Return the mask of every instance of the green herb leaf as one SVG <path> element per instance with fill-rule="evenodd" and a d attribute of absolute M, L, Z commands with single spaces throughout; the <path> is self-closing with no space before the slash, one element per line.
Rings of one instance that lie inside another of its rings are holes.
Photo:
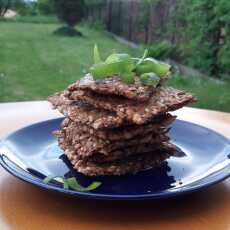
<path fill-rule="evenodd" d="M 128 84 L 134 83 L 134 76 L 136 75 L 140 77 L 143 84 L 150 85 L 154 86 L 158 84 L 159 80 L 155 77 L 166 77 L 170 72 L 171 66 L 165 63 L 156 60 L 152 58 L 147 58 L 148 54 L 147 48 L 141 58 L 132 58 L 129 54 L 123 53 L 114 53 L 109 56 L 104 63 L 101 59 L 98 49 L 97 45 L 95 45 L 94 50 L 94 60 L 95 64 L 90 68 L 90 72 L 95 80 L 100 80 L 111 76 L 115 76 L 119 78 L 124 82 Z"/>
<path fill-rule="evenodd" d="M 92 183 L 87 187 L 83 189 L 85 190 L 83 191 L 91 191 L 96 189 L 100 186 L 101 186 L 102 183 L 100 182 L 94 182 Z"/>
<path fill-rule="evenodd" d="M 63 186 L 65 189 L 69 189 L 70 188 L 76 191 L 87 192 L 87 191 L 91 191 L 99 187 L 102 183 L 100 182 L 94 182 L 88 186 L 86 187 L 81 186 L 77 181 L 76 178 L 72 177 L 73 178 L 67 178 L 67 179 L 61 176 L 48 176 L 42 181 L 47 184 L 50 182 L 55 179 L 59 179 L 63 182 Z"/>
<path fill-rule="evenodd" d="M 53 180 L 56 179 L 61 179 L 63 181 L 64 178 L 60 176 L 50 176 L 52 175 L 48 176 L 45 178 L 44 178 L 43 182 L 47 184 Z"/>
<path fill-rule="evenodd" d="M 131 59 L 131 56 L 127 54 L 123 53 L 119 54 L 120 53 L 113 53 L 115 54 L 112 54 L 106 59 L 105 63 L 109 64 L 111 63 L 122 62 L 126 62 L 126 61 Z"/>
<path fill-rule="evenodd" d="M 65 178 L 61 176 L 48 176 L 42 181 L 47 184 L 53 180 L 55 179 L 59 179 L 63 182 L 65 190 L 66 189 L 68 189 L 69 188 L 68 183 L 67 183 Z"/>
<path fill-rule="evenodd" d="M 91 73 L 95 80 L 102 79 L 112 75 L 116 75 L 120 77 L 124 76 L 125 74 L 124 79 L 129 79 L 125 82 L 133 82 L 133 80 L 134 74 L 132 71 L 134 68 L 135 67 L 134 62 L 130 56 L 125 54 L 118 55 L 116 54 L 112 54 L 106 61 L 108 62 L 106 63 L 100 63 L 95 65 L 90 69 Z M 128 78 L 125 76 L 129 76 Z"/>
<path fill-rule="evenodd" d="M 155 73 L 151 72 L 149 73 L 145 73 L 140 76 L 140 78 L 142 82 L 144 85 L 156 87 L 159 83 L 160 81 L 160 79 Z"/>
<path fill-rule="evenodd" d="M 97 188 L 101 185 L 101 182 L 94 182 L 87 187 L 83 187 L 78 183 L 74 177 L 72 178 L 68 178 L 67 181 L 70 188 L 74 190 L 79 191 L 85 192 L 93 190 Z"/>
<path fill-rule="evenodd" d="M 145 73 L 149 73 L 152 72 L 156 74 L 157 76 L 162 77 L 166 76 L 170 72 L 171 66 L 165 63 L 161 62 L 158 61 L 152 58 L 146 58 L 141 64 L 136 67 L 136 71 L 138 75 L 141 75 Z"/>
<path fill-rule="evenodd" d="M 102 62 L 99 51 L 98 47 L 95 43 L 94 50 L 94 63 L 97 64 Z"/>
<path fill-rule="evenodd" d="M 69 178 L 68 177 L 67 182 L 70 188 L 75 190 L 80 191 L 84 189 L 81 185 L 79 185 L 76 179 L 77 178 L 71 177 L 73 178 Z"/>
<path fill-rule="evenodd" d="M 48 176 L 42 181 L 47 184 L 55 178 L 57 177 L 52 176 Z"/>
<path fill-rule="evenodd" d="M 64 189 L 69 189 L 69 185 L 67 180 L 65 179 L 63 179 L 64 187 Z"/>
<path fill-rule="evenodd" d="M 104 63 L 100 63 L 96 65 L 93 65 L 90 70 L 91 73 L 95 80 L 98 80 L 103 79 L 114 74 L 120 74 L 120 64 L 118 63 L 114 63 L 108 64 Z"/>
<path fill-rule="evenodd" d="M 137 65 L 140 65 L 144 60 L 147 56 L 148 54 L 148 49 L 145 49 L 144 53 L 142 57 L 142 59 L 141 57 L 137 63 Z"/>
<path fill-rule="evenodd" d="M 133 84 L 134 82 L 134 73 L 130 72 L 125 72 L 123 73 L 122 73 L 120 77 L 122 81 L 128 84 Z"/>

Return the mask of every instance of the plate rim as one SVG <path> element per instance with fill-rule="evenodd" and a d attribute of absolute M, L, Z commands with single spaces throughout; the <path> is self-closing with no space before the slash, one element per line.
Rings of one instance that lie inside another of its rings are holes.
<path fill-rule="evenodd" d="M 0 163 L 0 164 L 7 172 L 25 182 L 35 185 L 35 186 L 46 190 L 55 192 L 75 197 L 92 199 L 109 200 L 134 200 L 155 199 L 159 199 L 172 197 L 179 196 L 191 193 L 207 188 L 224 180 L 230 177 L 230 170 L 229 173 L 223 172 L 225 168 L 221 169 L 218 173 L 218 179 L 209 179 L 208 182 L 202 183 L 197 184 L 192 187 L 182 188 L 181 190 L 171 191 L 166 190 L 164 191 L 156 192 L 148 194 L 130 195 L 116 195 L 99 193 L 89 192 L 81 192 L 72 190 L 68 190 L 60 187 L 57 187 L 51 184 L 46 184 L 39 178 L 31 175 L 28 172 L 24 175 L 18 170 L 11 168 L 4 160 L 0 152 Z M 10 133 L 5 137 L 0 140 L 0 151 L 4 145 L 4 142 L 13 135 L 22 130 L 28 128 L 33 128 L 34 126 L 38 126 L 44 123 L 54 122 L 61 120 L 65 117 L 59 117 L 53 119 L 45 120 L 29 124 Z M 179 119 L 177 121 L 198 127 L 206 130 L 211 132 L 220 137 L 225 141 L 226 141 L 227 147 L 230 151 L 230 139 L 209 128 L 200 125 L 195 123 Z M 211 173 L 209 176 L 205 177 L 206 179 L 212 175 Z M 32 176 L 34 178 L 29 178 Z"/>

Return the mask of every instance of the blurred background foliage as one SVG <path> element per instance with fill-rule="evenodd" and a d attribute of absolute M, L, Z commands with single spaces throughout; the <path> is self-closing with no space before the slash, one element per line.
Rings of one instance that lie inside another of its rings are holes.
<path fill-rule="evenodd" d="M 140 55 L 146 47 L 149 51 L 149 56 L 169 62 L 175 66 L 175 73 L 169 84 L 173 86 L 191 91 L 199 97 L 199 102 L 193 106 L 226 111 L 230 111 L 230 0 L 84 0 L 39 0 L 35 1 L 19 0 L 0 0 L 0 101 L 43 99 L 50 94 L 63 88 L 83 75 L 82 69 L 86 71 L 92 61 L 91 53 L 94 43 L 98 43 L 104 53 L 108 54 L 114 49 L 127 52 L 136 55 Z M 16 16 L 8 17 L 9 10 L 16 12 Z M 61 37 L 53 36 L 57 31 L 66 36 Z M 114 35 L 119 36 L 118 40 Z"/>

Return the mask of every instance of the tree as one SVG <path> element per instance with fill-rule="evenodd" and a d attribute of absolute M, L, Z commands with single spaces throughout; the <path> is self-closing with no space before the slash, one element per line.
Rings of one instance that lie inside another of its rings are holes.
<path fill-rule="evenodd" d="M 12 1 L 10 0 L 0 0 L 0 16 L 4 16 L 8 10 L 9 10 L 12 5 Z"/>
<path fill-rule="evenodd" d="M 27 2 L 23 0 L 0 0 L 0 17 L 5 15 L 6 13 L 9 9 L 14 10 L 21 15 L 26 14 L 29 10 L 29 2 Z"/>
<path fill-rule="evenodd" d="M 31 15 L 36 15 L 37 13 L 37 2 L 33 1 L 17 0 L 13 0 L 12 9 L 16 11 L 20 16 Z"/>
<path fill-rule="evenodd" d="M 194 39 L 190 43 L 193 54 L 196 49 L 196 59 L 193 55 L 193 63 L 199 67 L 202 62 L 203 70 L 213 76 L 219 77 L 220 72 L 218 62 L 218 55 L 220 48 L 219 40 L 220 38 L 220 32 L 223 25 L 222 24 L 214 9 L 217 4 L 218 4 L 218 0 L 202 0 L 204 1 L 196 0 L 191 1 L 193 4 L 191 8 L 192 12 L 188 18 L 190 25 L 188 25 L 188 29 L 190 29 L 189 33 Z"/>
<path fill-rule="evenodd" d="M 84 16 L 84 12 L 85 6 L 84 0 L 54 0 L 54 6 L 56 14 L 60 21 L 66 23 L 67 25 L 67 29 L 66 27 L 61 30 L 59 28 L 59 32 L 63 32 L 67 34 L 70 32 L 69 35 L 79 35 L 75 29 L 74 31 L 74 26 L 81 21 Z M 56 33 L 58 32 L 57 30 Z"/>
<path fill-rule="evenodd" d="M 172 37 L 171 42 L 179 46 L 183 50 L 184 58 L 184 63 L 195 67 L 212 76 L 219 77 L 229 73 L 230 55 L 230 18 L 229 14 L 230 8 L 230 0 L 176 0 L 176 7 L 170 24 L 169 22 L 166 36 Z"/>
<path fill-rule="evenodd" d="M 217 5 L 216 5 L 214 11 L 215 9 L 216 14 L 220 21 L 221 25 L 220 34 L 220 38 L 219 43 L 220 47 L 218 55 L 218 63 L 220 71 L 223 76 L 230 76 L 230 67 L 229 69 L 230 63 L 230 16 L 229 11 L 230 13 L 230 1 L 228 0 L 219 0 Z"/>
<path fill-rule="evenodd" d="M 54 1 L 48 0 L 38 0 L 37 3 L 37 7 L 40 14 L 48 15 L 53 14 L 54 14 Z"/>

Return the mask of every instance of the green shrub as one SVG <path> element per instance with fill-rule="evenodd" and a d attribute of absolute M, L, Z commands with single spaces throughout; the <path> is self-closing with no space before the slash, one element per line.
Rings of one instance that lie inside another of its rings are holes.
<path fill-rule="evenodd" d="M 7 11 L 11 6 L 11 1 L 7 0 L 0 0 L 0 17 L 4 16 Z"/>
<path fill-rule="evenodd" d="M 166 41 L 158 43 L 156 43 L 153 44 L 148 48 L 149 52 L 149 56 L 154 58 L 163 60 L 169 58 L 171 58 L 175 60 L 180 60 L 182 55 L 179 48 L 177 46 L 170 43 Z"/>
<path fill-rule="evenodd" d="M 54 4 L 53 0 L 38 0 L 37 3 L 37 8 L 39 13 L 43 15 L 49 15 L 54 14 L 55 10 L 54 12 Z"/>
<path fill-rule="evenodd" d="M 89 27 L 97 30 L 101 30 L 101 31 L 106 29 L 105 26 L 105 24 L 100 20 L 84 20 L 82 23 L 82 25 L 89 26 L 91 26 Z"/>
<path fill-rule="evenodd" d="M 55 0 L 54 3 L 55 11 L 59 20 L 65 23 L 70 27 L 74 27 L 77 23 L 81 21 L 84 15 L 84 9 L 85 5 L 84 4 L 84 0 Z"/>
<path fill-rule="evenodd" d="M 60 36 L 66 36 L 66 35 L 71 37 L 78 36 L 82 36 L 82 33 L 78 31 L 71 27 L 66 26 L 62 26 L 64 27 L 61 27 L 54 31 L 54 34 Z"/>
<path fill-rule="evenodd" d="M 189 65 L 193 66 L 212 76 L 219 77 L 226 73 L 229 74 L 230 40 L 230 0 L 177 0 L 177 6 L 174 15 L 174 21 L 181 26 L 176 29 L 178 34 L 179 30 L 182 38 L 182 45 L 185 56 L 184 62 Z M 175 25 L 171 24 L 172 28 Z"/>
<path fill-rule="evenodd" d="M 155 43 L 164 40 L 170 41 L 173 44 L 172 48 L 168 43 L 153 44 L 152 49 L 152 56 L 163 58 L 168 57 L 178 59 L 176 50 L 173 50 L 173 46 L 179 48 L 179 60 L 185 64 L 196 68 L 208 75 L 216 77 L 221 77 L 230 75 L 230 14 L 230 0 L 180 0 L 170 1 L 166 0 L 158 1 L 156 0 L 156 4 L 155 9 L 166 9 L 170 8 L 168 19 L 167 23 L 162 22 L 157 29 L 152 32 Z"/>

